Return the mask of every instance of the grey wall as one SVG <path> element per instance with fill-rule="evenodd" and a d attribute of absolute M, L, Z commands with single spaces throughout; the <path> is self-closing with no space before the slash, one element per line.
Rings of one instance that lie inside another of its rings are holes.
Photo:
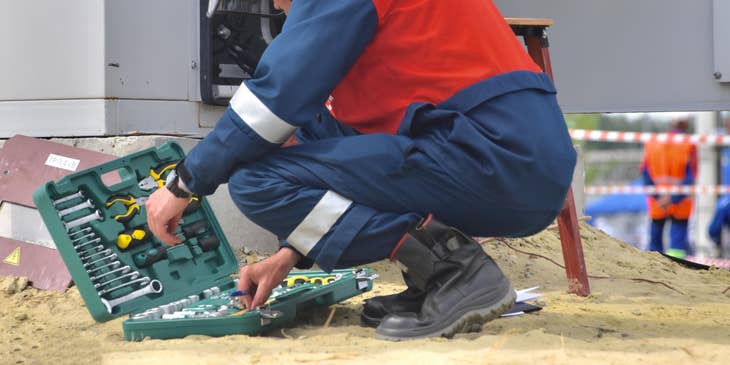
<path fill-rule="evenodd" d="M 691 111 L 710 110 L 726 110 L 730 108 L 730 83 L 717 81 L 714 76 L 713 44 L 713 0 L 611 0 L 595 1 L 573 0 L 494 0 L 505 17 L 552 18 L 556 23 L 548 29 L 552 65 L 560 102 L 565 112 Z M 730 13 L 718 17 L 730 21 Z M 719 10 L 727 12 L 727 6 Z"/>
<path fill-rule="evenodd" d="M 65 99 L 97 98 L 104 97 L 104 2 L 93 0 L 69 0 L 65 1 L 45 0 L 36 1 L 1 1 L 0 6 L 0 101 L 10 100 Z"/>
<path fill-rule="evenodd" d="M 154 1 L 142 0 L 105 0 L 105 57 L 106 97 L 135 99 L 170 100 L 199 100 L 198 79 L 198 1 L 192 0 L 158 0 Z"/>

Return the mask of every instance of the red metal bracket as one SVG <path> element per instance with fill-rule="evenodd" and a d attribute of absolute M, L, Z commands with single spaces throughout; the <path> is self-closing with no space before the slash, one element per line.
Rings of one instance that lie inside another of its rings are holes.
<path fill-rule="evenodd" d="M 587 297 L 590 293 L 588 277 L 582 246 L 572 188 L 567 193 L 564 205 L 557 219 L 568 284 L 568 292 Z M 553 23 L 549 20 L 541 21 L 542 20 L 532 21 L 525 19 L 509 18 L 508 21 L 516 35 L 523 37 L 528 53 L 535 62 L 553 79 L 553 75 L 548 49 L 549 45 L 546 28 Z"/>

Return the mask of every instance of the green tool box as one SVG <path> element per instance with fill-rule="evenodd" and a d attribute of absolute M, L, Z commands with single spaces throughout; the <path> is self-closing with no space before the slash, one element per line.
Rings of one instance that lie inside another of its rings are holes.
<path fill-rule="evenodd" d="M 286 325 L 294 319 L 298 310 L 315 305 L 330 305 L 370 290 L 375 276 L 369 269 L 337 270 L 331 273 L 316 271 L 291 273 L 283 283 L 273 291 L 265 306 L 249 311 L 242 310 L 235 295 L 236 281 L 230 275 L 238 272 L 237 260 L 210 206 L 204 197 L 194 197 L 185 211 L 180 225 L 175 233 L 183 242 L 175 246 L 167 246 L 151 234 L 147 227 L 144 203 L 149 195 L 164 184 L 164 179 L 184 155 L 180 146 L 172 141 L 159 147 L 150 148 L 64 177 L 58 181 L 46 183 L 34 192 L 34 201 L 92 317 L 101 323 L 124 315 L 130 315 L 123 323 L 125 339 L 140 340 L 144 338 L 177 338 L 192 334 L 217 336 L 231 334 L 255 334 Z"/>

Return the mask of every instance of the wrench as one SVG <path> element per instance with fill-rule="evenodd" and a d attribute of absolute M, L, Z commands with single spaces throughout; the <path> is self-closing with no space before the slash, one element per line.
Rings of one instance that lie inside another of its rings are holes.
<path fill-rule="evenodd" d="M 88 268 L 92 266 L 97 263 L 107 259 L 114 260 L 118 259 L 117 258 L 117 254 L 113 253 L 111 255 L 103 257 L 99 259 L 92 262 L 86 263 L 84 264 L 84 268 Z"/>
<path fill-rule="evenodd" d="M 129 273 L 112 278 L 105 282 L 96 284 L 93 286 L 98 289 L 99 288 L 107 285 L 118 280 L 128 278 L 131 280 L 137 279 L 139 277 L 140 273 L 136 271 Z"/>
<path fill-rule="evenodd" d="M 120 273 L 125 274 L 131 270 L 131 267 L 128 265 L 122 267 L 111 270 L 105 273 L 101 274 L 97 276 L 91 276 L 90 279 L 93 282 L 98 280 L 108 275 L 117 273 L 118 272 L 122 272 Z"/>
<path fill-rule="evenodd" d="M 98 245 L 93 247 L 89 248 L 84 249 L 86 250 L 78 251 L 78 255 L 81 257 L 82 255 L 86 255 L 91 252 L 99 252 L 105 249 L 103 245 Z"/>
<path fill-rule="evenodd" d="M 112 314 L 112 309 L 118 305 L 137 298 L 148 294 L 155 293 L 159 293 L 163 291 L 162 283 L 157 279 L 149 281 L 144 287 L 125 295 L 118 298 L 112 300 L 108 300 L 101 298 L 102 303 L 104 304 L 109 314 Z M 150 279 L 145 277 L 141 279 Z"/>
<path fill-rule="evenodd" d="M 59 211 L 58 212 L 59 217 L 63 218 L 65 216 L 74 212 L 87 208 L 94 208 L 94 204 L 92 200 L 91 199 L 87 199 L 86 201 L 82 203 L 68 208 L 63 210 Z"/>
<path fill-rule="evenodd" d="M 53 201 L 53 205 L 56 206 L 59 204 L 78 198 L 83 198 L 85 197 L 82 191 L 78 191 L 77 193 L 66 196 Z"/>
<path fill-rule="evenodd" d="M 96 210 L 95 212 L 91 214 L 77 219 L 69 222 L 63 222 L 65 228 L 66 228 L 67 232 L 71 230 L 72 228 L 86 224 L 95 220 L 102 220 L 103 216 L 100 210 Z"/>
<path fill-rule="evenodd" d="M 94 239 L 74 246 L 75 249 L 77 250 L 85 246 L 90 244 L 102 242 L 100 237 L 98 237 Z"/>
<path fill-rule="evenodd" d="M 105 249 L 101 251 L 100 251 L 84 256 L 80 257 L 82 261 L 86 261 L 91 258 L 96 256 L 103 255 L 110 256 L 112 253 L 111 249 Z"/>
<path fill-rule="evenodd" d="M 85 233 L 90 231 L 91 229 L 91 227 L 87 227 L 73 233 L 69 233 L 69 237 L 72 237 L 76 235 Z"/>
<path fill-rule="evenodd" d="M 114 261 L 98 267 L 91 270 L 87 270 L 87 274 L 90 274 L 95 273 L 95 272 L 108 267 L 115 268 L 119 267 L 121 264 L 121 262 L 119 261 Z"/>
<path fill-rule="evenodd" d="M 97 234 L 94 232 L 92 232 L 85 235 L 80 236 L 71 240 L 72 244 L 74 244 L 83 239 L 95 236 Z M 88 227 L 84 229 L 91 229 L 91 227 Z"/>
<path fill-rule="evenodd" d="M 106 294 L 124 287 L 138 283 L 142 283 L 142 285 L 146 285 L 150 283 L 150 278 L 148 277 L 143 277 L 138 279 L 132 280 L 127 282 L 108 289 L 103 289 L 99 291 L 98 290 L 98 295 L 101 296 Z"/>

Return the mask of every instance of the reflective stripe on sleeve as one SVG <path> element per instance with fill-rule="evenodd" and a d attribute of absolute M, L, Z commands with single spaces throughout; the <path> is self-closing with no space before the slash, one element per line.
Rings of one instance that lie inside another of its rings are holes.
<path fill-rule="evenodd" d="M 260 136 L 267 141 L 274 144 L 280 144 L 286 141 L 295 131 L 296 127 L 288 123 L 276 115 L 251 92 L 245 83 L 242 83 L 230 101 L 230 106 L 241 119 L 253 130 Z"/>
<path fill-rule="evenodd" d="M 293 231 L 286 240 L 302 254 L 307 255 L 321 239 L 332 227 L 353 202 L 332 191 L 327 191 L 306 217 L 300 223 Z"/>

